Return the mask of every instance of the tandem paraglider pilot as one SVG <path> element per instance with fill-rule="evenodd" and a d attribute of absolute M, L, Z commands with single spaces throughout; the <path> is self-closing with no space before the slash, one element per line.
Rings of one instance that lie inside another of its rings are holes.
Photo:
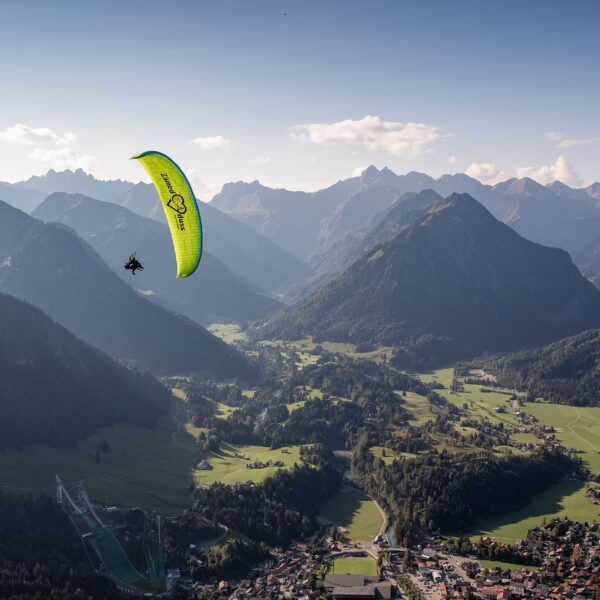
<path fill-rule="evenodd" d="M 131 255 L 130 255 L 128 260 L 124 266 L 125 270 L 131 270 L 133 275 L 135 275 L 135 271 L 138 270 L 143 271 L 143 267 L 141 263 L 137 260 L 135 252 Z"/>

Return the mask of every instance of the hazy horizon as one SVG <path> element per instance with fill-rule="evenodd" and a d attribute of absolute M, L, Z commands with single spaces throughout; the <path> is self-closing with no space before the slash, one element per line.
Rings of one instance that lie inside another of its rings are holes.
<path fill-rule="evenodd" d="M 592 28 L 600 15 L 600 6 L 582 2 L 574 12 L 566 2 L 527 3 L 509 2 L 494 6 L 470 1 L 460 2 L 460 8 L 439 2 L 414 3 L 381 2 L 369 7 L 360 2 L 174 2 L 167 7 L 156 1 L 86 5 L 69 0 L 56 5 L 35 0 L 25 3 L 0 2 L 0 15 L 11 24 L 0 44 L 6 58 L 5 77 L 12 92 L 4 97 L 0 131 L 0 180 L 14 182 L 48 170 L 80 167 L 101 179 L 145 180 L 142 171 L 127 158 L 138 151 L 154 148 L 170 153 L 188 173 L 200 198 L 211 197 L 225 182 L 257 179 L 269 186 L 313 191 L 351 176 L 371 164 L 398 172 L 421 171 L 436 177 L 448 172 L 464 172 L 487 184 L 512 177 L 529 176 L 544 184 L 555 179 L 579 187 L 600 179 L 600 124 L 597 109 L 600 84 L 593 76 L 600 43 Z"/>

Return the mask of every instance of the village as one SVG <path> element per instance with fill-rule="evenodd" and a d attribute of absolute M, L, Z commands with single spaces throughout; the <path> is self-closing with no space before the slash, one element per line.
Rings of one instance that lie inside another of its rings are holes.
<path fill-rule="evenodd" d="M 271 559 L 252 569 L 240 580 L 214 580 L 206 584 L 184 579 L 179 582 L 189 597 L 234 600 L 252 598 L 315 600 L 322 597 L 337 600 L 378 600 L 426 598 L 434 600 L 466 600 L 472 598 L 486 600 L 530 599 L 534 600 L 595 599 L 600 591 L 600 524 L 584 524 L 558 519 L 530 530 L 525 540 L 518 542 L 511 550 L 519 560 L 530 565 L 517 570 L 499 567 L 486 568 L 474 554 L 467 557 L 448 552 L 445 544 L 439 544 L 411 549 L 390 548 L 379 540 L 363 547 L 337 542 L 326 535 L 311 543 L 297 542 L 286 550 L 274 549 Z M 332 557 L 370 555 L 378 559 L 379 575 L 350 575 L 327 573 L 327 565 Z M 508 548 L 489 538 L 483 538 L 477 550 L 485 549 L 489 557 Z"/>

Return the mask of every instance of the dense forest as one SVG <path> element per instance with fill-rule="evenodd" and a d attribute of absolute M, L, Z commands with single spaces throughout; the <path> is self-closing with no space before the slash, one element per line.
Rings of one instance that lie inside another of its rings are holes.
<path fill-rule="evenodd" d="M 443 530 L 457 532 L 464 531 L 475 522 L 476 518 L 497 514 L 525 506 L 533 496 L 559 480 L 572 470 L 573 465 L 567 457 L 558 451 L 543 449 L 527 457 L 521 456 L 495 457 L 487 453 L 480 455 L 456 455 L 431 453 L 411 460 L 396 461 L 386 466 L 381 459 L 373 458 L 364 439 L 358 444 L 353 454 L 353 476 L 369 494 L 382 498 L 392 517 L 399 539 L 403 539 L 424 531 Z"/>
<path fill-rule="evenodd" d="M 478 364 L 496 375 L 498 382 L 502 385 L 526 392 L 530 400 L 540 397 L 546 401 L 581 406 L 600 406 L 600 330 L 590 330 L 543 347 L 505 355 L 484 358 Z"/>
<path fill-rule="evenodd" d="M 181 569 L 185 575 L 201 580 L 206 580 L 212 577 L 229 578 L 248 569 L 249 566 L 269 556 L 268 547 L 261 543 L 255 542 L 249 539 L 228 539 L 222 544 L 217 543 L 207 551 L 195 549 L 199 543 L 219 539 L 228 532 L 221 526 L 211 522 L 194 510 L 186 510 L 179 516 L 165 520 L 165 533 L 164 542 L 168 566 Z M 198 559 L 198 555 L 202 555 L 202 560 Z"/>
<path fill-rule="evenodd" d="M 167 410 L 169 395 L 167 390 L 151 377 L 125 367 L 78 339 L 39 310 L 10 296 L 0 295 L 0 434 L 0 447 L 15 446 L 36 443 L 55 445 L 71 444 L 100 428 L 118 422 L 126 421 L 143 426 L 153 426 L 161 412 Z"/>
<path fill-rule="evenodd" d="M 83 600 L 92 597 L 99 599 L 113 600 L 126 598 L 118 592 L 110 581 L 96 575 L 90 566 L 80 539 L 65 513 L 52 498 L 42 496 L 38 498 L 13 496 L 0 493 L 0 598 L 10 598 L 16 600 Z"/>
<path fill-rule="evenodd" d="M 289 471 L 280 471 L 260 485 L 246 486 L 229 486 L 219 483 L 196 491 L 194 509 L 197 513 L 214 523 L 221 523 L 255 540 L 273 545 L 286 544 L 293 538 L 311 534 L 316 526 L 315 518 L 318 503 L 330 496 L 338 490 L 342 481 L 341 471 L 334 463 L 333 457 L 324 451 L 320 458 L 308 457 L 309 461 L 318 461 L 318 465 L 306 463 Z"/>
<path fill-rule="evenodd" d="M 445 406 L 448 412 L 456 412 L 455 408 L 434 392 L 433 385 L 425 386 L 415 378 L 369 361 L 354 361 L 344 356 L 324 353 L 316 363 L 292 372 L 277 388 L 264 387 L 257 390 L 251 398 L 241 396 L 237 387 L 200 383 L 191 384 L 187 392 L 195 425 L 211 430 L 207 439 L 204 433 L 204 449 L 217 450 L 219 440 L 235 443 L 262 444 L 275 448 L 290 444 L 322 443 L 337 449 L 352 448 L 361 429 L 368 428 L 375 443 L 384 443 L 396 428 L 405 426 L 411 415 L 404 405 L 402 392 L 413 391 L 429 398 L 432 403 Z M 220 419 L 215 415 L 214 399 L 237 408 L 227 419 Z M 288 409 L 288 404 L 295 404 L 293 411 Z M 320 390 L 316 396 L 311 393 L 314 389 Z"/>

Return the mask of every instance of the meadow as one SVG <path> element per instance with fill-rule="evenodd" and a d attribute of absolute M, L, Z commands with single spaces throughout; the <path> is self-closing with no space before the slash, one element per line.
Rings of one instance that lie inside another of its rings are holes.
<path fill-rule="evenodd" d="M 567 480 L 553 486 L 537 496 L 526 506 L 522 509 L 505 513 L 501 515 L 481 520 L 477 525 L 477 530 L 471 534 L 473 540 L 478 539 L 479 535 L 487 535 L 503 542 L 512 543 L 524 537 L 529 529 L 541 525 L 544 520 L 548 521 L 557 517 L 563 518 L 567 516 L 570 519 L 583 522 L 597 520 L 599 515 L 598 507 L 585 497 L 586 486 L 584 482 Z"/>
<path fill-rule="evenodd" d="M 600 407 L 579 407 L 535 402 L 527 404 L 524 410 L 537 418 L 540 424 L 552 426 L 557 430 L 556 437 L 568 448 L 576 448 L 582 451 L 579 455 L 594 474 L 600 475 Z"/>
<path fill-rule="evenodd" d="M 594 521 L 600 516 L 598 507 L 585 497 L 585 483 L 575 481 L 563 481 L 537 496 L 525 508 L 483 520 L 477 524 L 477 531 L 471 534 L 476 539 L 481 533 L 511 543 L 523 537 L 529 529 L 554 518 L 567 516 L 573 520 Z M 600 407 L 578 407 L 540 402 L 528 402 L 523 405 L 523 411 L 536 417 L 539 425 L 552 426 L 556 431 L 555 436 L 566 448 L 575 448 L 582 451 L 578 454 L 593 474 L 600 475 Z M 514 427 L 518 425 L 510 403 L 511 390 L 498 390 L 483 392 L 482 389 L 492 389 L 479 385 L 464 385 L 464 392 L 451 392 L 453 369 L 443 369 L 418 376 L 425 382 L 437 381 L 446 387 L 436 391 L 457 406 L 466 406 L 471 416 Z M 510 436 L 515 442 L 540 444 L 541 440 L 531 433 L 514 433 Z M 497 447 L 498 452 L 522 453 L 514 448 Z M 499 413 L 493 409 L 502 405 L 507 411 Z"/>
<path fill-rule="evenodd" d="M 215 323 L 207 326 L 207 329 L 216 336 L 220 338 L 226 343 L 233 344 L 238 341 L 244 341 L 244 334 L 239 325 L 235 323 Z"/>
<path fill-rule="evenodd" d="M 174 513 L 191 505 L 189 486 L 192 480 L 191 470 L 198 450 L 193 437 L 180 429 L 171 417 L 163 417 L 155 429 L 148 429 L 126 424 L 121 424 L 100 430 L 71 449 L 34 445 L 21 450 L 5 450 L 0 453 L 0 468 L 3 490 L 18 493 L 38 493 L 55 494 L 54 477 L 57 473 L 68 487 L 83 481 L 92 500 L 109 505 L 140 507 Z M 96 448 L 101 440 L 107 440 L 109 452 L 100 452 L 100 462 L 96 465 Z"/>
<path fill-rule="evenodd" d="M 374 501 L 362 491 L 355 489 L 350 489 L 339 492 L 320 505 L 319 514 L 325 519 L 333 522 L 343 529 L 343 537 L 350 541 L 371 541 L 379 532 L 383 524 L 383 518 Z"/>
<path fill-rule="evenodd" d="M 210 470 L 194 469 L 194 480 L 201 485 L 209 485 L 217 481 L 229 484 L 251 481 L 258 483 L 273 475 L 281 468 L 291 469 L 295 463 L 300 464 L 299 446 L 289 446 L 273 450 L 265 446 L 241 445 L 222 443 L 218 452 L 210 452 L 203 457 L 214 467 Z M 270 460 L 283 462 L 285 467 L 269 467 L 257 469 L 250 469 L 245 467 L 256 460 L 265 463 Z"/>
<path fill-rule="evenodd" d="M 428 401 L 426 397 L 410 391 L 405 392 L 405 396 L 402 392 L 396 391 L 396 393 L 400 398 L 405 408 L 410 412 L 412 416 L 409 420 L 410 423 L 415 426 L 419 426 L 423 425 L 427 422 L 435 419 L 438 413 L 433 405 Z"/>
<path fill-rule="evenodd" d="M 400 452 L 398 453 L 393 450 L 389 448 L 384 448 L 380 446 L 373 446 L 368 450 L 375 456 L 384 460 L 384 464 L 388 465 L 395 461 L 394 460 L 406 458 L 414 458 L 418 455 L 412 453 L 404 452 Z M 385 449 L 385 456 L 383 455 Z"/>

